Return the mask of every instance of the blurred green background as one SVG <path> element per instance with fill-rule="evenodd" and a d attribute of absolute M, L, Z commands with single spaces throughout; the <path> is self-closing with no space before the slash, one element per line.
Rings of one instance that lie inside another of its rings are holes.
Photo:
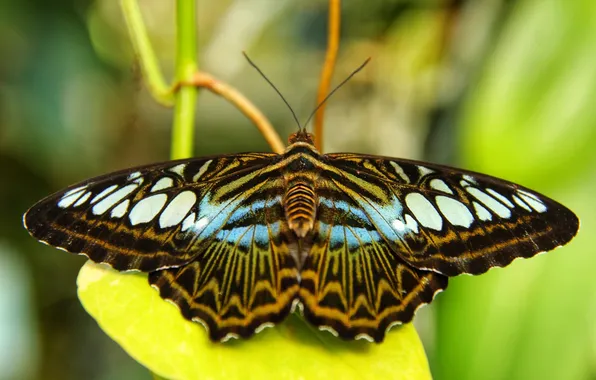
<path fill-rule="evenodd" d="M 554 198 L 576 211 L 582 220 L 581 234 L 568 247 L 479 276 L 455 278 L 432 306 L 421 310 L 416 319 L 436 379 L 596 379 L 596 229 L 596 153 L 596 2 L 592 0 L 376 0 L 344 0 L 341 50 L 334 83 L 338 83 L 367 57 L 373 58 L 369 65 L 329 101 L 326 118 L 325 151 L 350 151 L 429 160 L 480 171 L 518 182 Z M 6 1 L 0 2 L 0 273 L 0 379 L 150 379 L 149 373 L 112 342 L 83 310 L 76 297 L 75 278 L 84 259 L 39 244 L 22 229 L 21 214 L 37 200 L 76 181 L 121 168 L 167 159 L 172 111 L 155 104 L 143 86 L 118 3 L 114 0 Z M 296 128 L 287 109 L 277 96 L 243 59 L 240 52 L 245 49 L 288 99 L 303 120 L 312 110 L 326 41 L 327 2 L 322 0 L 230 0 L 198 2 L 200 68 L 239 89 L 262 109 L 284 138 Z M 208 92 L 199 94 L 196 155 L 269 150 L 250 122 L 229 104 Z M 140 6 L 165 74 L 171 77 L 175 47 L 174 6 L 172 1 L 140 0 Z"/>

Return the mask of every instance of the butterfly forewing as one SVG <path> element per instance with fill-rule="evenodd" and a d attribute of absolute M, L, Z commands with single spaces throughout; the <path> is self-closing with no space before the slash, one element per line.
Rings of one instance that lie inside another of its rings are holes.
<path fill-rule="evenodd" d="M 329 154 L 327 162 L 338 170 L 333 176 L 334 183 L 361 206 L 387 244 L 407 262 L 417 268 L 435 271 L 450 276 L 466 273 L 480 274 L 495 266 L 505 266 L 517 257 L 529 257 L 565 244 L 576 235 L 580 221 L 571 211 L 555 201 L 516 184 L 477 173 L 426 163 L 381 157 L 347 154 Z"/>
<path fill-rule="evenodd" d="M 33 236 L 46 243 L 70 252 L 87 255 L 92 261 L 108 264 L 118 270 L 139 270 L 148 271 L 186 264 L 196 255 L 201 242 L 207 243 L 225 221 L 225 208 L 230 199 L 221 199 L 222 188 L 225 183 L 236 181 L 242 187 L 242 181 L 238 182 L 238 177 L 249 183 L 258 171 L 270 164 L 275 155 L 261 154 L 241 155 L 167 162 L 123 171 L 95 178 L 78 184 L 48 197 L 34 205 L 24 216 L 25 226 Z M 202 235 L 195 234 L 197 227 L 201 227 Z M 217 216 L 224 212 L 224 218 Z"/>

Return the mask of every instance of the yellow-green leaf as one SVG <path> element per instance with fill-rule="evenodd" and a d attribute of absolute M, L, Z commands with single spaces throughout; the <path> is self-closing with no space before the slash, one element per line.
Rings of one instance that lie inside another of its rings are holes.
<path fill-rule="evenodd" d="M 88 262 L 81 270 L 77 281 L 79 298 L 85 308 L 97 321 L 103 330 L 126 350 L 130 355 L 157 375 L 169 379 L 360 379 L 431 379 L 424 350 L 413 326 L 409 324 L 391 330 L 382 344 L 375 344 L 363 341 L 345 342 L 325 332 L 320 332 L 293 314 L 277 327 L 267 329 L 248 340 L 229 341 L 223 344 L 210 342 L 204 328 L 198 324 L 185 320 L 175 306 L 161 299 L 156 291 L 149 286 L 146 275 L 135 273 L 120 273 L 103 266 Z"/>

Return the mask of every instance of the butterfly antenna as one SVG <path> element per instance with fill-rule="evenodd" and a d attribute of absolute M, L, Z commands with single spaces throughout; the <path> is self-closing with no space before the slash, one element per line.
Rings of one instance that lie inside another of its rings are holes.
<path fill-rule="evenodd" d="M 334 93 L 338 90 L 356 74 L 360 71 L 370 62 L 371 58 L 369 57 L 357 68 L 346 78 L 329 93 L 319 104 L 311 114 L 304 125 L 307 126 L 310 121 L 316 113 Z"/>
<path fill-rule="evenodd" d="M 288 102 L 281 93 L 276 87 L 261 70 L 248 56 L 246 52 L 242 52 L 244 56 L 252 67 L 258 71 L 258 72 L 269 84 L 277 93 L 279 95 L 290 111 L 300 131 L 303 129 L 294 111 Z"/>

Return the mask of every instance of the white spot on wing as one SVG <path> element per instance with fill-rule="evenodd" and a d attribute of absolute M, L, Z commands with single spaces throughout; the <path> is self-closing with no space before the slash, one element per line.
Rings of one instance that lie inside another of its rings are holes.
<path fill-rule="evenodd" d="M 392 223 L 392 227 L 398 232 L 403 233 L 401 232 L 405 232 L 406 226 L 401 220 L 397 219 L 395 219 Z"/>
<path fill-rule="evenodd" d="M 127 177 L 127 181 L 131 181 L 140 177 L 141 175 L 142 174 L 138 171 L 132 173 Z"/>
<path fill-rule="evenodd" d="M 194 322 L 198 323 L 203 326 L 208 333 L 209 331 L 209 327 L 204 321 L 197 317 L 193 317 L 192 320 Z M 169 302 L 180 310 L 180 308 L 178 304 L 177 304 L 173 301 L 169 299 L 164 299 Z M 159 288 L 152 285 L 155 289 L 159 291 Z"/>
<path fill-rule="evenodd" d="M 475 210 L 476 214 L 481 221 L 488 221 L 492 220 L 492 214 L 485 208 L 477 202 L 474 201 L 473 203 Z"/>
<path fill-rule="evenodd" d="M 212 160 L 208 160 L 202 165 L 197 173 L 193 178 L 193 182 L 197 182 L 200 177 L 206 172 L 209 166 L 212 162 Z"/>
<path fill-rule="evenodd" d="M 321 331 L 325 331 L 329 332 L 336 337 L 340 336 L 339 335 L 336 330 L 329 326 L 326 326 L 322 325 L 324 326 L 320 326 L 317 328 Z"/>
<path fill-rule="evenodd" d="M 232 339 L 239 339 L 239 336 L 237 334 L 233 333 L 229 333 L 221 339 L 220 342 L 224 343 Z"/>
<path fill-rule="evenodd" d="M 421 177 L 423 177 L 429 174 L 434 173 L 434 171 L 426 167 L 422 166 L 418 166 L 418 169 Z"/>
<path fill-rule="evenodd" d="M 84 186 L 77 187 L 68 191 L 64 193 L 63 198 L 65 198 L 70 195 L 80 191 L 88 187 L 86 186 L 88 185 L 84 185 Z"/>
<path fill-rule="evenodd" d="M 442 228 L 442 218 L 436 209 L 429 200 L 419 193 L 409 193 L 405 199 L 406 204 L 420 224 L 428 228 L 440 231 Z"/>
<path fill-rule="evenodd" d="M 179 176 L 183 177 L 184 170 L 186 166 L 186 164 L 179 164 L 169 169 L 169 171 L 179 175 Z"/>
<path fill-rule="evenodd" d="M 150 192 L 154 192 L 168 188 L 173 186 L 173 181 L 170 177 L 165 177 L 160 179 L 154 184 L 150 190 Z"/>
<path fill-rule="evenodd" d="M 118 186 L 119 185 L 112 185 L 102 191 L 93 198 L 90 203 L 93 204 L 94 204 L 106 196 L 114 191 Z"/>
<path fill-rule="evenodd" d="M 506 206 L 510 208 L 514 208 L 515 206 L 512 202 L 503 195 L 492 189 L 488 188 L 487 187 L 487 192 L 489 193 L 496 198 L 506 205 Z"/>
<path fill-rule="evenodd" d="M 440 210 L 447 220 L 453 225 L 460 226 L 468 228 L 473 224 L 474 218 L 472 214 L 466 206 L 462 203 L 452 198 L 444 196 L 437 196 L 435 199 Z"/>
<path fill-rule="evenodd" d="M 130 199 L 127 199 L 122 202 L 112 209 L 110 216 L 113 218 L 122 218 L 126 213 L 128 209 L 130 203 Z"/>
<path fill-rule="evenodd" d="M 410 231 L 415 231 L 413 232 L 418 233 L 418 224 L 413 217 L 408 214 L 406 214 L 405 219 L 405 223 L 399 219 L 395 219 L 392 223 L 392 227 L 399 233 L 406 233 Z"/>
<path fill-rule="evenodd" d="M 96 215 L 102 214 L 121 200 L 127 196 L 135 190 L 139 186 L 135 184 L 131 184 L 126 186 L 125 186 L 109 195 L 96 204 L 92 209 L 92 212 Z"/>
<path fill-rule="evenodd" d="M 411 215 L 407 214 L 405 216 L 406 225 L 408 228 L 416 233 L 420 232 L 419 231 L 418 228 L 418 224 L 414 218 Z"/>
<path fill-rule="evenodd" d="M 517 191 L 521 196 L 522 194 L 530 197 L 536 200 L 536 201 L 540 201 L 540 200 L 536 195 L 529 192 L 521 189 L 517 189 Z"/>
<path fill-rule="evenodd" d="M 397 175 L 403 179 L 405 183 L 410 183 L 410 181 L 408 177 L 403 170 L 401 166 L 399 166 L 396 162 L 392 161 L 390 161 L 390 163 L 393 167 L 394 168 Z"/>
<path fill-rule="evenodd" d="M 304 307 L 302 303 L 301 303 L 299 299 L 294 299 L 292 303 L 291 309 L 291 313 L 293 313 L 297 311 L 301 315 L 303 315 Z"/>
<path fill-rule="evenodd" d="M 543 203 L 534 196 L 529 194 L 529 193 L 518 191 L 519 194 L 522 199 L 531 207 L 535 210 L 540 213 L 544 212 L 548 209 L 547 208 Z"/>
<path fill-rule="evenodd" d="M 149 222 L 154 219 L 161 210 L 165 204 L 167 200 L 167 194 L 156 194 L 158 195 L 153 195 L 146 198 L 142 199 L 134 205 L 129 214 L 129 218 L 132 225 L 136 225 L 141 223 L 145 223 Z"/>
<path fill-rule="evenodd" d="M 210 221 L 208 217 L 203 217 L 195 222 L 195 213 L 191 213 L 183 222 L 182 231 L 185 231 L 189 229 L 192 229 L 194 233 L 199 233 L 208 225 Z"/>
<path fill-rule="evenodd" d="M 362 333 L 355 336 L 355 340 L 365 340 L 372 343 L 374 340 L 371 336 L 365 333 Z"/>
<path fill-rule="evenodd" d="M 186 217 L 182 223 L 181 231 L 185 231 L 187 230 L 194 225 L 196 216 L 194 212 L 192 213 Z"/>
<path fill-rule="evenodd" d="M 196 229 L 200 231 L 201 230 L 209 223 L 209 219 L 207 217 L 203 217 L 196 222 L 195 227 Z"/>
<path fill-rule="evenodd" d="M 513 198 L 515 203 L 529 212 L 530 212 L 534 211 L 524 202 L 516 195 L 513 195 Z"/>
<path fill-rule="evenodd" d="M 183 191 L 176 196 L 167 206 L 161 214 L 159 220 L 159 224 L 161 228 L 165 228 L 177 225 L 182 221 L 194 205 L 195 205 L 197 198 L 193 191 Z"/>
<path fill-rule="evenodd" d="M 453 192 L 442 179 L 432 179 L 430 182 L 430 187 L 436 190 L 451 194 L 453 194 Z"/>
<path fill-rule="evenodd" d="M 66 208 L 72 205 L 82 195 L 84 190 L 80 190 L 77 192 L 75 192 L 69 195 L 62 198 L 58 203 L 58 207 L 62 208 Z"/>
<path fill-rule="evenodd" d="M 478 189 L 473 187 L 467 187 L 466 190 L 483 204 L 490 209 L 499 216 L 503 218 L 507 218 L 511 217 L 511 213 L 510 209 L 506 207 L 494 198 L 485 193 Z"/>
<path fill-rule="evenodd" d="M 79 206 L 83 204 L 90 198 L 91 194 L 92 193 L 88 191 L 80 198 L 78 200 L 74 205 L 74 207 L 75 207 Z"/>
<path fill-rule="evenodd" d="M 465 174 L 461 177 L 467 182 L 475 185 L 477 184 L 477 180 L 473 177 L 469 175 Z"/>
<path fill-rule="evenodd" d="M 266 322 L 262 324 L 255 329 L 255 334 L 257 334 L 261 332 L 262 331 L 267 328 L 271 328 L 275 326 L 273 323 L 269 322 Z"/>

